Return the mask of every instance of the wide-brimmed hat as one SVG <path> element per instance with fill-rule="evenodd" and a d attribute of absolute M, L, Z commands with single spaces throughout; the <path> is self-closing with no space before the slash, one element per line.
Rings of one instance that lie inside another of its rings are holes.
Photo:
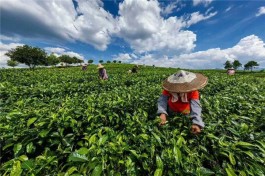
<path fill-rule="evenodd" d="M 98 69 L 103 68 L 105 67 L 101 64 L 98 64 L 98 68 L 97 66 Z"/>
<path fill-rule="evenodd" d="M 208 78 L 205 76 L 199 73 L 194 73 L 182 70 L 180 70 L 174 74 L 170 76 L 165 80 L 163 81 L 163 85 L 162 85 L 164 89 L 170 92 L 182 93 L 189 92 L 203 88 L 208 82 Z"/>

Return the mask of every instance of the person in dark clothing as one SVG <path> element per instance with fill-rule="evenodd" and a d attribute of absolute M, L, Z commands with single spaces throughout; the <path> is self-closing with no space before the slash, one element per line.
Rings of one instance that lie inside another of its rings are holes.
<path fill-rule="evenodd" d="M 85 65 L 82 65 L 82 69 L 83 71 L 87 70 L 87 64 L 83 64 Z"/>
<path fill-rule="evenodd" d="M 136 65 L 132 68 L 131 72 L 133 73 L 137 73 L 138 71 L 138 66 Z"/>
<path fill-rule="evenodd" d="M 98 65 L 97 69 L 98 67 L 99 78 L 103 80 L 107 80 L 108 78 L 108 76 L 106 70 L 102 64 L 98 64 Z"/>

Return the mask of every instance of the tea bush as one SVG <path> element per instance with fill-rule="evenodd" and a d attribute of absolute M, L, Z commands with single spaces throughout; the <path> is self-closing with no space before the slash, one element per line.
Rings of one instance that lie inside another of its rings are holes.
<path fill-rule="evenodd" d="M 205 74 L 209 79 L 209 83 L 201 92 L 201 101 L 203 109 L 203 118 L 206 126 L 200 135 L 195 136 L 190 133 L 190 121 L 186 116 L 180 115 L 168 118 L 169 123 L 162 127 L 158 126 L 159 120 L 156 114 L 157 100 L 162 91 L 161 82 L 170 75 L 176 71 L 176 69 L 141 67 L 138 74 L 126 74 L 132 66 L 123 64 L 105 64 L 110 80 L 104 81 L 98 80 L 96 67 L 91 64 L 86 72 L 77 67 L 61 68 L 51 68 L 31 70 L 25 69 L 12 69 L 0 70 L 0 132 L 1 158 L 0 175 L 146 175 L 229 175 L 233 176 L 240 175 L 265 175 L 265 135 L 264 131 L 265 109 L 265 78 L 263 72 L 258 75 L 244 73 L 229 77 L 222 71 L 195 71 Z"/>

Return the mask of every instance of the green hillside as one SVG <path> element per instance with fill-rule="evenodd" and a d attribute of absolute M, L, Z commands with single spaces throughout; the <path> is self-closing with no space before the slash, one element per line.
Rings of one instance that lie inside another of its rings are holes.
<path fill-rule="evenodd" d="M 130 74 L 126 72 L 134 66 L 127 64 L 104 64 L 110 79 L 104 82 L 98 79 L 96 65 L 89 65 L 87 71 L 82 71 L 80 67 L 56 68 L 38 68 L 34 70 L 24 69 L 0 69 L 0 161 L 0 175 L 106 175 L 166 175 L 227 175 L 231 176 L 242 175 L 265 175 L 265 135 L 264 131 L 265 109 L 265 72 L 250 73 L 241 71 L 234 76 L 227 76 L 224 70 L 201 70 L 193 71 L 205 74 L 209 79 L 209 83 L 200 93 L 204 121 L 206 125 L 201 134 L 196 136 L 190 133 L 191 121 L 184 114 L 168 118 L 169 123 L 163 127 L 159 127 L 159 119 L 156 114 L 157 106 L 157 100 L 161 93 L 162 89 L 161 85 L 162 81 L 177 70 L 173 68 L 157 68 L 140 66 L 138 74 Z"/>

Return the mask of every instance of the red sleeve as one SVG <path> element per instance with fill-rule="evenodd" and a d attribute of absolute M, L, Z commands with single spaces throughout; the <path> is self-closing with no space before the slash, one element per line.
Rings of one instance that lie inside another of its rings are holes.
<path fill-rule="evenodd" d="M 198 90 L 190 92 L 190 97 L 188 98 L 193 99 L 199 100 L 199 91 Z"/>
<path fill-rule="evenodd" d="M 170 94 L 167 90 L 163 90 L 162 93 L 163 95 L 170 96 Z"/>

